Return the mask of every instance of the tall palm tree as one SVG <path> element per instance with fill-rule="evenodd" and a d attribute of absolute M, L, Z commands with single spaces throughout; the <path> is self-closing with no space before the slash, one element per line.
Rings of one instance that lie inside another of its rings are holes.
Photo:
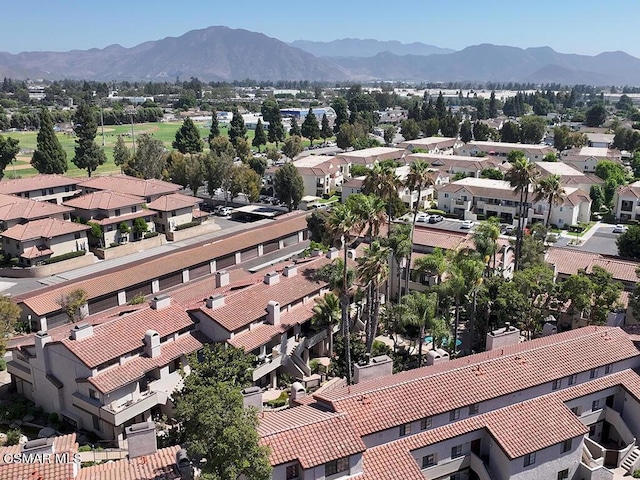
<path fill-rule="evenodd" d="M 558 205 L 562 203 L 566 192 L 562 186 L 560 175 L 553 174 L 538 180 L 534 187 L 534 200 L 539 201 L 546 200 L 549 206 L 545 223 L 545 227 L 549 226 L 550 217 L 551 211 L 554 205 Z"/>
<path fill-rule="evenodd" d="M 313 316 L 311 321 L 314 326 L 327 329 L 329 345 L 329 357 L 333 357 L 333 330 L 335 325 L 339 324 L 341 317 L 340 299 L 336 295 L 330 292 L 323 296 L 315 299 L 316 304 L 313 308 Z"/>
<path fill-rule="evenodd" d="M 422 353 L 425 334 L 425 330 L 430 330 L 435 319 L 435 315 L 437 296 L 435 293 L 427 292 L 413 292 L 403 297 L 402 302 L 405 308 L 403 318 L 406 325 L 411 325 L 419 328 L 418 349 L 418 367 L 422 366 Z"/>
<path fill-rule="evenodd" d="M 412 192 L 417 190 L 417 199 L 414 204 L 413 213 L 413 220 L 411 226 L 411 233 L 410 237 L 412 246 L 413 246 L 413 238 L 415 229 L 415 225 L 419 209 L 422 192 L 426 187 L 433 184 L 429 170 L 429 164 L 425 161 L 418 159 L 410 165 L 410 170 L 406 180 L 405 185 Z M 412 253 L 412 249 L 410 249 L 408 257 L 408 265 L 405 277 L 405 292 L 409 292 L 409 276 Z"/>
<path fill-rule="evenodd" d="M 538 172 L 534 164 L 527 159 L 523 152 L 515 151 L 516 155 L 512 155 L 513 160 L 510 169 L 507 173 L 506 177 L 514 191 L 519 197 L 519 201 L 517 210 L 518 216 L 518 227 L 516 235 L 515 254 L 515 269 L 518 269 L 522 245 L 524 221 L 528 208 L 527 204 L 529 197 L 531 185 L 535 183 Z"/>
<path fill-rule="evenodd" d="M 401 262 L 408 257 L 412 249 L 412 245 L 410 236 L 411 232 L 411 226 L 404 223 L 399 224 L 394 224 L 391 230 L 391 232 L 385 243 L 390 248 L 396 263 L 397 296 L 398 294 L 397 301 L 399 302 L 401 298 Z M 389 281 L 387 291 L 387 298 L 390 298 L 390 283 Z"/>
<path fill-rule="evenodd" d="M 362 223 L 358 216 L 347 205 L 341 204 L 333 208 L 327 222 L 328 227 L 336 243 L 340 243 L 343 250 L 343 275 L 341 293 L 341 324 L 345 348 L 345 359 L 347 375 L 347 384 L 351 384 L 352 371 L 351 362 L 349 312 L 348 253 L 349 247 L 354 237 L 362 228 Z"/>
<path fill-rule="evenodd" d="M 490 263 L 493 258 L 493 269 L 495 269 L 496 255 L 498 245 L 497 240 L 500 234 L 499 220 L 495 217 L 491 217 L 486 221 L 480 223 L 476 228 L 473 234 L 473 240 L 476 251 L 485 261 L 487 273 L 490 273 Z"/>
<path fill-rule="evenodd" d="M 432 253 L 416 259 L 414 269 L 421 275 L 425 274 L 436 277 L 436 284 L 440 284 L 442 277 L 446 270 L 449 262 L 446 255 L 441 248 L 436 247 Z"/>
<path fill-rule="evenodd" d="M 389 236 L 392 216 L 392 201 L 394 197 L 398 195 L 398 190 L 401 184 L 400 180 L 397 176 L 395 166 L 388 163 L 376 163 L 373 168 L 367 171 L 362 190 L 365 195 L 374 194 L 384 199 L 387 205 L 388 227 L 387 236 Z"/>
<path fill-rule="evenodd" d="M 389 248 L 382 246 L 378 240 L 372 242 L 370 247 L 364 250 L 364 255 L 357 258 L 358 270 L 358 275 L 362 282 L 366 285 L 367 291 L 367 308 L 368 312 L 366 334 L 366 344 L 367 352 L 371 355 L 374 339 L 376 335 L 379 316 L 380 304 L 380 285 L 387 280 L 389 272 Z"/>
<path fill-rule="evenodd" d="M 347 203 L 366 226 L 365 236 L 369 242 L 375 237 L 379 236 L 381 226 L 386 223 L 386 213 L 385 215 L 386 204 L 384 200 L 378 196 L 372 194 L 368 195 L 358 194 L 348 196 Z"/>

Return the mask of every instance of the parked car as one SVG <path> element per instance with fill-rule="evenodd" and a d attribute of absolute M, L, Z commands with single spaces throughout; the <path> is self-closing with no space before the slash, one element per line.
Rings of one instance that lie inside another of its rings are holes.
<path fill-rule="evenodd" d="M 430 216 L 428 222 L 431 224 L 433 224 L 441 222 L 444 220 L 444 216 L 435 214 Z"/>
<path fill-rule="evenodd" d="M 514 234 L 516 229 L 515 228 L 515 227 L 511 225 L 506 225 L 508 226 L 505 226 L 503 233 L 510 236 Z"/>
<path fill-rule="evenodd" d="M 416 222 L 428 222 L 430 216 L 427 214 L 423 212 L 421 212 L 417 214 L 416 218 Z"/>
<path fill-rule="evenodd" d="M 627 227 L 621 224 L 617 224 L 613 229 L 613 233 L 625 233 L 628 229 Z"/>
<path fill-rule="evenodd" d="M 226 206 L 226 207 L 223 206 L 218 210 L 217 215 L 224 217 L 226 217 L 230 216 L 233 211 L 233 208 L 231 207 Z"/>
<path fill-rule="evenodd" d="M 465 229 L 470 229 L 474 226 L 474 222 L 470 220 L 467 220 L 463 221 L 460 228 Z"/>

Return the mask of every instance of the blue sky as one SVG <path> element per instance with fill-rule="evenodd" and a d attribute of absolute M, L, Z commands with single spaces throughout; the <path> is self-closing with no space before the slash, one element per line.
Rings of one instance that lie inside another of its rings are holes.
<path fill-rule="evenodd" d="M 209 0 L 173 1 L 112 0 L 101 2 L 90 0 L 0 0 L 0 9 L 3 19 L 0 31 L 0 51 L 14 52 L 40 50 L 64 51 L 74 49 L 101 48 L 114 43 L 129 47 L 145 41 L 180 35 L 190 30 L 220 25 L 257 31 L 284 41 L 300 39 L 324 41 L 347 37 L 398 40 L 405 43 L 417 41 L 458 50 L 479 43 L 490 43 L 520 47 L 548 45 L 563 53 L 597 54 L 603 51 L 623 50 L 640 58 L 640 32 L 634 24 L 640 16 L 640 3 L 635 0 L 536 0 L 529 2 L 518 0 L 395 0 L 286 0 Z"/>

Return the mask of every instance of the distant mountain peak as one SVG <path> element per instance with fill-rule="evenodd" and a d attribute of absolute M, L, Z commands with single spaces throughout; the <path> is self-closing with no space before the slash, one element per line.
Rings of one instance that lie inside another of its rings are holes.
<path fill-rule="evenodd" d="M 318 57 L 372 57 L 383 52 L 387 52 L 397 55 L 415 55 L 426 56 L 434 54 L 446 54 L 454 52 L 454 50 L 439 47 L 418 42 L 406 44 L 398 41 L 381 41 L 373 39 L 344 38 L 328 42 L 297 40 L 288 44 L 308 52 Z"/>

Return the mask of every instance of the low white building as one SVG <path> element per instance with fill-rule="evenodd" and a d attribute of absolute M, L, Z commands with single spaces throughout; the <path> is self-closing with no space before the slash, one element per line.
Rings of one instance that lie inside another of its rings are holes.
<path fill-rule="evenodd" d="M 557 152 L 554 148 L 546 145 L 534 144 L 527 144 L 485 141 L 470 141 L 463 146 L 457 149 L 456 154 L 464 156 L 469 156 L 488 155 L 506 157 L 510 153 L 517 150 L 523 152 L 526 158 L 533 162 L 536 161 L 542 161 L 545 155 Z"/>
<path fill-rule="evenodd" d="M 597 165 L 601 161 L 607 160 L 622 164 L 622 155 L 620 151 L 606 148 L 594 147 L 582 147 L 563 151 L 559 160 L 574 167 L 580 171 L 594 173 Z"/>
<path fill-rule="evenodd" d="M 624 222 L 632 220 L 640 220 L 640 181 L 633 184 L 619 187 L 614 197 L 614 213 L 616 220 L 622 221 Z"/>
<path fill-rule="evenodd" d="M 425 150 L 428 154 L 453 154 L 454 149 L 461 148 L 465 143 L 457 138 L 441 137 L 427 137 L 418 139 L 402 142 L 397 145 L 398 148 L 404 148 L 412 152 L 417 149 Z"/>

